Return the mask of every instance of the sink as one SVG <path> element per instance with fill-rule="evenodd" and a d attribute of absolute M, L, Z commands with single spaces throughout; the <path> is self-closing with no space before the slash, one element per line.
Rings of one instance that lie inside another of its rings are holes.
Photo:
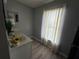
<path fill-rule="evenodd" d="M 11 47 L 13 47 L 17 46 L 26 39 L 24 35 L 20 33 L 12 33 L 9 37 L 9 43 Z"/>

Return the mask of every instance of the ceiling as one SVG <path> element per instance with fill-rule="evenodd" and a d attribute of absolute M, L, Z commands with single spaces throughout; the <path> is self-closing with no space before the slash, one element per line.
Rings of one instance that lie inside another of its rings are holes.
<path fill-rule="evenodd" d="M 16 0 L 19 2 L 28 6 L 33 8 L 38 7 L 40 6 L 51 2 L 55 0 Z"/>

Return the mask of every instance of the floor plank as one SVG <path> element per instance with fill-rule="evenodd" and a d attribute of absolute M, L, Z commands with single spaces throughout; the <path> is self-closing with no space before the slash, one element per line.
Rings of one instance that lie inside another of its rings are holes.
<path fill-rule="evenodd" d="M 50 49 L 44 46 L 38 42 L 37 41 L 33 41 L 32 44 L 32 59 L 64 59 L 64 57 L 54 54 L 49 50 Z"/>

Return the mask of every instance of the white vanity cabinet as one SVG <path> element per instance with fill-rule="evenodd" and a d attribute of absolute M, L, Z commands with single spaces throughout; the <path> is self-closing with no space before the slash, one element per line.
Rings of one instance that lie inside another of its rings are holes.
<path fill-rule="evenodd" d="M 10 46 L 9 51 L 10 55 L 10 59 L 31 59 L 32 55 L 32 41 L 28 39 L 27 41 L 26 39 L 26 43 L 24 40 L 24 44 L 19 45 L 18 47 L 15 47 L 11 48 Z"/>

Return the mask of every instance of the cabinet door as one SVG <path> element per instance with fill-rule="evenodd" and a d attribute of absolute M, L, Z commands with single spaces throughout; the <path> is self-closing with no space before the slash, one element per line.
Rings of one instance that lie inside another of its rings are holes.
<path fill-rule="evenodd" d="M 32 52 L 32 47 L 31 43 L 27 43 L 29 44 L 26 44 L 20 47 L 15 48 L 11 48 L 10 51 L 10 58 L 13 59 L 31 59 L 32 55 L 31 56 Z"/>

